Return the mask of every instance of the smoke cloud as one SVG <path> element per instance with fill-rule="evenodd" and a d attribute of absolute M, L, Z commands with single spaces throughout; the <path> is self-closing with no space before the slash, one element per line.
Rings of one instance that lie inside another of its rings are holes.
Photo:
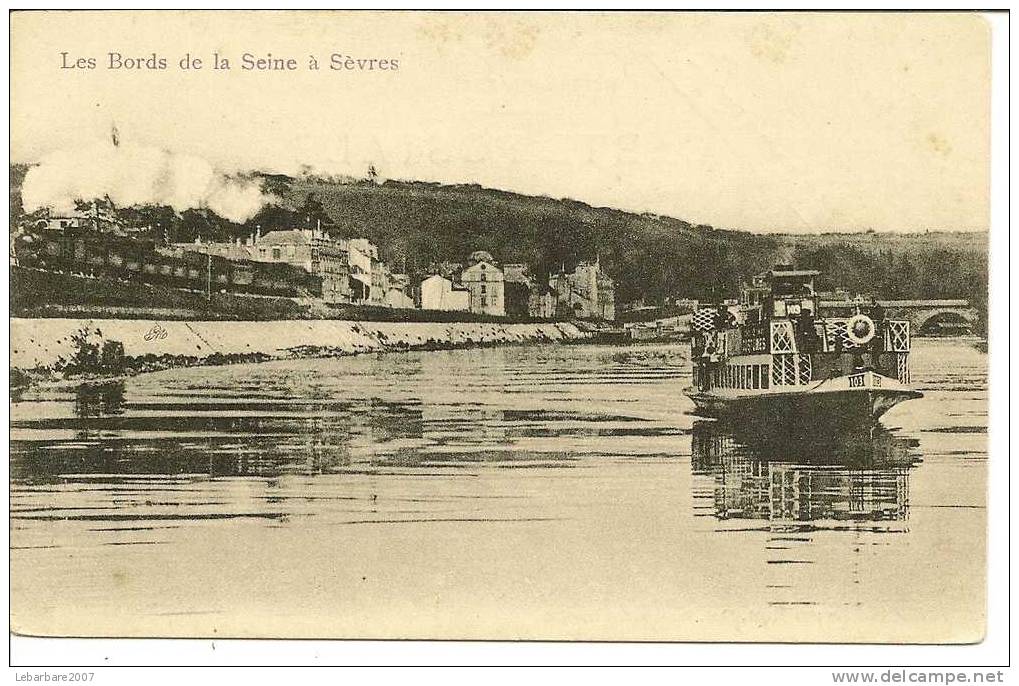
<path fill-rule="evenodd" d="M 166 205 L 179 212 L 189 209 L 207 208 L 230 221 L 241 223 L 253 216 L 268 201 L 258 181 L 229 176 L 217 171 L 204 159 L 151 147 L 105 142 L 73 150 L 63 150 L 49 154 L 28 171 L 22 186 L 22 203 L 28 213 L 45 207 L 57 212 L 72 212 L 76 200 L 87 201 L 108 197 L 116 206 L 125 207 L 139 205 Z"/>

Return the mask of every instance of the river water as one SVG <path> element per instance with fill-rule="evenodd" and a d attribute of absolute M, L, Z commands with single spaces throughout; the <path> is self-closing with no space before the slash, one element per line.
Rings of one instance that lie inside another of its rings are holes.
<path fill-rule="evenodd" d="M 38 391 L 11 404 L 11 583 L 13 628 L 29 634 L 82 635 L 846 641 L 975 641 L 982 637 L 985 611 L 986 357 L 971 340 L 915 340 L 911 376 L 925 397 L 894 408 L 874 435 L 848 437 L 843 445 L 761 443 L 695 418 L 681 390 L 689 381 L 686 346 L 553 345 L 380 355 L 171 370 L 77 391 Z"/>

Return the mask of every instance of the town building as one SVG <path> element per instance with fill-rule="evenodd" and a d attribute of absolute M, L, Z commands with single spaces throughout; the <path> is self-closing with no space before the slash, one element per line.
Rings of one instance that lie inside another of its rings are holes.
<path fill-rule="evenodd" d="M 230 242 L 207 242 L 198 237 L 191 243 L 177 243 L 170 246 L 178 250 L 221 257 L 226 259 L 238 261 L 242 260 L 267 261 L 259 258 L 258 250 L 254 248 L 250 239 L 244 241 L 240 239 Z"/>
<path fill-rule="evenodd" d="M 373 287 L 381 286 L 381 280 L 379 276 L 374 276 L 378 270 L 380 262 L 377 247 L 366 238 L 347 239 L 347 247 L 350 281 L 352 292 L 352 302 L 360 304 L 370 303 L 373 299 L 372 295 Z M 384 293 L 375 297 L 377 303 L 384 298 Z"/>
<path fill-rule="evenodd" d="M 416 306 L 414 300 L 410 294 L 410 277 L 406 274 L 391 274 L 389 285 L 385 297 L 385 306 L 397 309 L 412 309 Z"/>
<path fill-rule="evenodd" d="M 530 294 L 528 300 L 528 315 L 530 318 L 551 320 L 556 318 L 556 301 L 554 292 L 548 286 L 537 286 Z"/>
<path fill-rule="evenodd" d="M 421 284 L 421 308 L 425 310 L 470 311 L 470 294 L 467 288 L 456 286 L 451 281 L 443 276 L 436 274 L 424 279 Z"/>
<path fill-rule="evenodd" d="M 479 314 L 502 316 L 506 314 L 505 308 L 504 277 L 502 270 L 498 267 L 490 254 L 484 251 L 477 251 L 471 254 L 470 264 L 461 274 L 462 285 L 468 289 L 470 296 L 470 311 Z"/>
<path fill-rule="evenodd" d="M 556 314 L 557 318 L 598 319 L 611 321 L 615 319 L 615 292 L 613 280 L 600 269 L 600 261 L 582 262 L 570 273 L 562 271 L 551 276 L 549 284 L 556 302 Z"/>
<path fill-rule="evenodd" d="M 264 235 L 259 232 L 245 241 L 239 239 L 227 242 L 204 242 L 199 238 L 193 243 L 180 243 L 174 246 L 190 252 L 217 256 L 236 261 L 250 260 L 259 262 L 282 263 L 297 267 L 320 278 L 322 285 L 321 298 L 327 302 L 336 303 L 347 303 L 351 301 L 351 293 L 345 242 L 334 240 L 325 233 L 317 229 L 274 230 Z"/>
<path fill-rule="evenodd" d="M 175 246 L 188 251 L 220 256 L 232 260 L 247 260 L 288 264 L 299 267 L 322 279 L 322 300 L 334 303 L 368 304 L 385 307 L 394 297 L 405 306 L 406 301 L 396 296 L 389 297 L 391 275 L 390 270 L 379 258 L 378 248 L 366 238 L 339 240 L 331 238 L 326 232 L 316 229 L 274 230 L 263 235 L 259 230 L 245 241 L 237 240 L 230 242 L 204 242 L 199 239 L 194 243 L 180 243 Z"/>
<path fill-rule="evenodd" d="M 94 220 L 86 216 L 78 215 L 76 216 L 49 216 L 38 220 L 35 224 L 35 229 L 57 231 L 71 229 L 94 229 Z"/>
<path fill-rule="evenodd" d="M 349 281 L 349 269 L 345 242 L 334 240 L 327 234 L 319 229 L 296 229 L 269 232 L 260 238 L 255 246 L 262 261 L 282 262 L 301 267 L 322 279 L 322 300 L 334 303 L 349 303 L 351 299 L 351 291 Z"/>
<path fill-rule="evenodd" d="M 124 229 L 118 217 L 106 206 L 97 201 L 92 203 L 88 209 L 82 209 L 66 214 L 54 214 L 47 211 L 44 216 L 34 222 L 33 228 L 37 230 L 50 230 L 54 231 L 71 230 L 84 230 L 88 229 L 103 232 L 120 232 Z"/>
<path fill-rule="evenodd" d="M 505 312 L 507 316 L 521 318 L 532 316 L 530 310 L 530 301 L 532 294 L 535 290 L 536 283 L 532 276 L 528 265 L 523 263 L 505 264 L 503 268 L 504 280 L 504 290 Z"/>
<path fill-rule="evenodd" d="M 378 306 L 385 306 L 389 289 L 390 291 L 392 272 L 384 262 L 376 261 L 372 267 L 372 283 L 369 301 L 370 304 Z"/>

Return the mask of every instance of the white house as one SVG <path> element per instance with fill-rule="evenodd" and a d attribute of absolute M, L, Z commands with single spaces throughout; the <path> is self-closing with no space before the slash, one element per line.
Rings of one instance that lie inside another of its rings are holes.
<path fill-rule="evenodd" d="M 497 267 L 491 255 L 484 251 L 477 251 L 471 255 L 471 265 L 462 272 L 461 281 L 470 293 L 470 311 L 474 313 L 505 316 L 505 309 L 504 276 L 502 270 Z"/>
<path fill-rule="evenodd" d="M 440 275 L 433 275 L 423 280 L 421 284 L 421 308 L 427 310 L 470 311 L 470 295 L 467 289 L 455 286 L 450 280 Z"/>

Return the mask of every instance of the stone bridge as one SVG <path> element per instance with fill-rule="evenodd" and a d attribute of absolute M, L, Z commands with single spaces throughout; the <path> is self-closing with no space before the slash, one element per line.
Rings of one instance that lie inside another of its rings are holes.
<path fill-rule="evenodd" d="M 886 316 L 890 318 L 908 320 L 914 336 L 933 332 L 932 327 L 942 323 L 972 327 L 978 320 L 978 312 L 970 306 L 969 301 L 962 299 L 943 299 L 939 300 L 878 300 L 877 304 L 884 308 Z M 856 306 L 852 301 L 826 301 L 821 302 L 822 312 L 834 312 Z"/>

